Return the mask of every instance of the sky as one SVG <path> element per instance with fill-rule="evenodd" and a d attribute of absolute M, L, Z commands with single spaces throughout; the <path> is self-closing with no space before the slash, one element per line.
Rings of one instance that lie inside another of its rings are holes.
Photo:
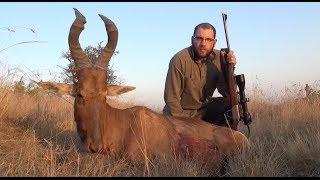
<path fill-rule="evenodd" d="M 235 52 L 237 59 L 235 74 L 244 74 L 246 78 L 246 90 L 251 90 L 258 85 L 265 92 L 266 96 L 282 91 L 286 87 L 296 84 L 303 85 L 307 83 L 311 84 L 319 84 L 320 72 L 319 44 L 320 38 L 320 2 L 239 2 L 107 2 L 0 2 L 0 64 L 12 69 L 16 68 L 21 70 L 24 80 L 46 80 L 57 81 L 61 80 L 58 75 L 69 62 L 65 59 L 61 58 L 61 54 L 69 49 L 67 39 L 70 27 L 75 18 L 73 7 L 78 9 L 87 19 L 85 29 L 80 36 L 81 46 L 96 45 L 101 41 L 106 45 L 107 37 L 103 22 L 97 14 L 103 14 L 112 20 L 118 28 L 119 32 L 118 44 L 116 49 L 120 53 L 109 61 L 117 76 L 122 80 L 124 85 L 135 86 L 137 89 L 120 98 L 129 99 L 153 108 L 160 108 L 164 106 L 163 94 L 165 80 L 169 62 L 174 54 L 184 48 L 190 46 L 192 33 L 196 25 L 203 22 L 208 22 L 214 25 L 217 31 L 217 40 L 216 49 L 225 48 L 226 44 L 221 13 L 227 13 L 228 17 L 227 24 L 231 49 Z M 26 43 L 12 46 L 18 42 L 37 41 L 33 43 Z"/>

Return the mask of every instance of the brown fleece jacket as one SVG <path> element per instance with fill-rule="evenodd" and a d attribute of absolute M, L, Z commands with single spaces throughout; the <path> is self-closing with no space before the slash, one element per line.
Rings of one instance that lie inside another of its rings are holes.
<path fill-rule="evenodd" d="M 194 54 L 191 46 L 176 53 L 170 61 L 165 84 L 164 96 L 164 100 L 166 104 L 163 110 L 164 114 L 180 117 L 200 117 L 201 113 L 200 108 L 204 107 L 207 101 L 213 94 L 217 87 L 219 93 L 225 97 L 226 87 L 220 64 L 220 51 L 215 49 L 205 60 L 204 62 L 198 62 L 194 60 Z"/>

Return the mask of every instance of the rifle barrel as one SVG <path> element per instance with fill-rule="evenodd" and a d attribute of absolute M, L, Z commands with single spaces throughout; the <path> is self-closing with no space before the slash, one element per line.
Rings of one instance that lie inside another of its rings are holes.
<path fill-rule="evenodd" d="M 222 13 L 224 27 L 226 40 L 227 43 L 227 47 L 229 51 L 231 50 L 230 47 L 229 39 L 228 35 L 227 24 L 227 14 Z"/>

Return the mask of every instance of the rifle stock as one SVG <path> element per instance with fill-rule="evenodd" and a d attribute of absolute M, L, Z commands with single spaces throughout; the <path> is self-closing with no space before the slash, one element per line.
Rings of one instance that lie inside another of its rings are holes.
<path fill-rule="evenodd" d="M 238 105 L 237 91 L 236 90 L 237 87 L 234 76 L 234 66 L 230 65 L 227 65 L 227 75 L 228 79 L 229 95 L 231 107 L 232 117 L 232 121 L 230 122 L 230 126 L 233 130 L 237 130 L 238 123 L 240 119 L 240 115 Z"/>

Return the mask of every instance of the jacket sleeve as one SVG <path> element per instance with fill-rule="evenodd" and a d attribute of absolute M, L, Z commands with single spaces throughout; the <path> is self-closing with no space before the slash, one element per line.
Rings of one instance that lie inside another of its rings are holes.
<path fill-rule="evenodd" d="M 179 61 L 177 57 L 173 57 L 173 58 L 170 62 L 169 66 L 165 83 L 164 98 L 164 100 L 169 111 L 169 112 L 172 116 L 181 117 L 195 117 L 199 114 L 197 110 L 184 110 L 181 105 L 180 100 L 181 102 L 181 95 L 183 90 L 184 82 L 184 76 L 181 69 L 181 65 L 180 65 L 175 61 Z"/>

